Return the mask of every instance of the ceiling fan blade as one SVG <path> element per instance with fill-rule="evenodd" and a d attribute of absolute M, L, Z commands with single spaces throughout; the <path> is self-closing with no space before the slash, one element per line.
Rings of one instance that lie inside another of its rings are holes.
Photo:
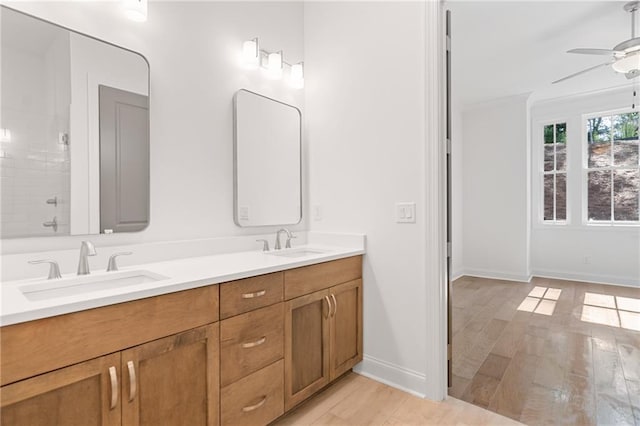
<path fill-rule="evenodd" d="M 578 48 L 576 49 L 572 49 L 566 52 L 569 53 L 581 54 L 596 55 L 613 55 L 617 53 L 625 53 L 614 50 L 608 49 L 586 48 Z"/>
<path fill-rule="evenodd" d="M 609 62 L 601 64 L 600 64 L 583 70 L 565 77 L 555 81 L 551 84 L 555 84 L 566 80 L 577 76 L 591 71 L 599 68 L 611 65 L 614 62 Z"/>

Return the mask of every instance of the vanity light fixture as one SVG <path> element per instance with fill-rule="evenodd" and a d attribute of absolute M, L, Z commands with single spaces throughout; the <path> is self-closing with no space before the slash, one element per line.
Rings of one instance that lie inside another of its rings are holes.
<path fill-rule="evenodd" d="M 290 68 L 289 79 L 290 85 L 295 88 L 304 88 L 304 79 L 303 62 L 292 64 L 286 62 L 283 58 L 283 51 L 270 52 L 260 49 L 258 38 L 244 41 L 242 47 L 242 53 L 241 55 L 243 66 L 250 69 L 263 68 L 268 78 L 276 80 L 283 78 L 283 71 L 286 66 Z"/>
<path fill-rule="evenodd" d="M 268 54 L 267 70 L 267 74 L 270 78 L 274 79 L 278 79 L 282 78 L 283 68 L 283 58 L 282 51 L 271 53 Z"/>
<path fill-rule="evenodd" d="M 147 18 L 148 0 L 123 0 L 123 4 L 126 16 L 130 19 L 137 22 L 146 22 Z"/>
<path fill-rule="evenodd" d="M 0 128 L 0 142 L 10 142 L 11 140 L 11 133 L 9 129 L 4 128 Z"/>
<path fill-rule="evenodd" d="M 304 79 L 303 62 L 291 65 L 290 74 L 290 85 L 295 88 L 299 89 L 304 87 Z"/>
<path fill-rule="evenodd" d="M 260 54 L 258 38 L 257 37 L 251 40 L 248 40 L 243 43 L 242 58 L 243 63 L 246 67 L 254 69 L 258 68 L 260 65 Z"/>

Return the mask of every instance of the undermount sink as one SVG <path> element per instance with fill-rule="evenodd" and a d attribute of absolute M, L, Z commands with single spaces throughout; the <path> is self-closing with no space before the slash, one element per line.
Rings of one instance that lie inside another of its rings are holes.
<path fill-rule="evenodd" d="M 94 276 L 90 275 L 46 281 L 34 284 L 30 284 L 21 286 L 20 290 L 27 299 L 31 301 L 38 301 L 76 295 L 100 290 L 113 289 L 140 284 L 163 280 L 169 278 L 164 276 L 143 270 L 136 270 L 134 271 L 127 271 L 111 272 Z"/>
<path fill-rule="evenodd" d="M 298 249 L 286 249 L 282 251 L 278 252 L 271 252 L 267 254 L 275 256 L 293 258 L 303 257 L 326 253 L 328 252 L 324 250 L 305 248 Z"/>

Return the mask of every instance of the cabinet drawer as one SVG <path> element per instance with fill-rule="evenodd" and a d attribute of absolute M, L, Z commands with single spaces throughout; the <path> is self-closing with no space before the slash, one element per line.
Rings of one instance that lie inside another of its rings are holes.
<path fill-rule="evenodd" d="M 283 300 L 283 285 L 284 273 L 278 272 L 226 283 L 220 285 L 220 315 L 221 319 L 227 318 L 247 312 L 279 302 Z"/>
<path fill-rule="evenodd" d="M 284 404 L 283 359 L 222 389 L 221 394 L 221 425 L 266 425 L 284 413 Z"/>
<path fill-rule="evenodd" d="M 284 351 L 284 306 L 282 302 L 271 306 L 221 321 L 221 386 L 225 386 L 282 358 Z"/>
<path fill-rule="evenodd" d="M 348 258 L 342 259 L 285 271 L 284 282 L 285 280 L 285 300 L 289 300 L 304 295 L 328 288 L 335 285 L 361 278 L 362 274 L 362 256 L 355 256 Z"/>

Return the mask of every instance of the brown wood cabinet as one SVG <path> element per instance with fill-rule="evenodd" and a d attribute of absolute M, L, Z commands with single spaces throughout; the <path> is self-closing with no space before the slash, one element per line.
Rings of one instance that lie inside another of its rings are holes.
<path fill-rule="evenodd" d="M 330 333 L 328 320 L 330 308 L 328 290 L 323 290 L 285 302 L 285 411 L 289 410 L 328 384 L 330 378 L 329 365 L 329 341 Z"/>
<path fill-rule="evenodd" d="M 0 423 L 4 426 L 28 425 L 34 426 L 70 425 L 85 426 L 117 426 L 121 424 L 120 394 L 120 352 L 88 361 L 2 387 L 0 409 Z"/>
<path fill-rule="evenodd" d="M 0 328 L 1 343 L 0 348 L 0 380 L 3 385 L 112 353 L 187 330 L 217 322 L 219 313 L 219 299 L 218 286 L 209 286 L 157 296 L 11 325 Z"/>
<path fill-rule="evenodd" d="M 216 426 L 219 422 L 219 375 L 218 348 L 219 328 L 218 324 L 212 324 L 122 351 L 122 426 L 154 425 L 187 425 Z"/>
<path fill-rule="evenodd" d="M 333 310 L 330 320 L 330 343 L 329 347 L 330 371 L 330 380 L 333 380 L 345 373 L 363 359 L 363 352 L 362 280 L 358 279 L 333 287 L 329 290 L 331 299 L 333 303 Z"/>
<path fill-rule="evenodd" d="M 303 291 L 323 289 L 285 301 L 285 411 L 289 410 L 362 361 L 363 353 L 362 301 L 361 256 L 296 269 L 285 272 L 285 298 L 297 296 Z"/>
<path fill-rule="evenodd" d="M 167 425 L 185 424 L 207 426 L 217 426 L 219 422 L 219 401 L 218 324 L 214 324 L 161 339 L 113 354 L 88 361 L 2 387 L 2 402 L 1 425 L 37 425 L 104 425 L 108 426 Z"/>

